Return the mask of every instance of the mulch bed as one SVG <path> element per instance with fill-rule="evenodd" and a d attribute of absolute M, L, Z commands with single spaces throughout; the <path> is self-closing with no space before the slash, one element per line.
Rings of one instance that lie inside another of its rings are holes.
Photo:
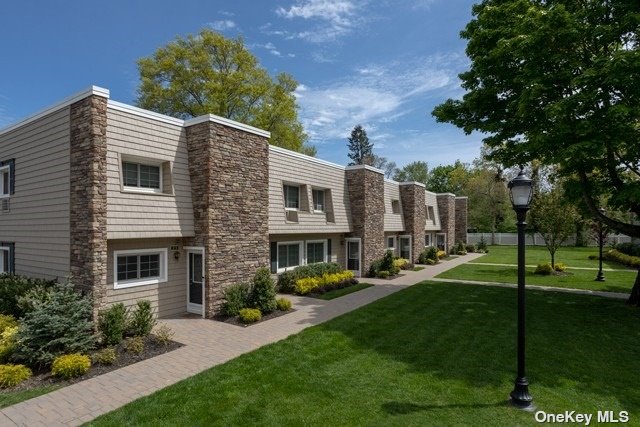
<path fill-rule="evenodd" d="M 261 320 L 253 323 L 247 324 L 243 323 L 238 316 L 232 316 L 218 315 L 213 317 L 213 320 L 218 321 L 237 326 L 243 327 L 247 327 L 255 325 L 269 320 L 275 318 L 297 311 L 295 309 L 291 309 L 287 311 L 276 310 L 268 314 L 262 316 Z"/>
<path fill-rule="evenodd" d="M 68 380 L 61 379 L 52 376 L 49 370 L 38 373 L 35 371 L 33 376 L 15 387 L 3 389 L 0 393 L 22 391 L 45 386 L 56 385 L 65 386 L 98 376 L 123 367 L 157 356 L 174 350 L 183 346 L 183 344 L 173 341 L 171 341 L 166 345 L 158 343 L 151 335 L 145 338 L 145 349 L 141 354 L 137 355 L 124 351 L 121 345 L 116 346 L 118 354 L 118 358 L 114 364 L 110 365 L 93 364 L 87 373 L 83 376 Z"/>

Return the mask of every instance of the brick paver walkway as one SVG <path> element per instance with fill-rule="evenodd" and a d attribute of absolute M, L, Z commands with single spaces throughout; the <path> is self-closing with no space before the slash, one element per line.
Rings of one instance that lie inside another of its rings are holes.
<path fill-rule="evenodd" d="M 78 425 L 200 372 L 268 344 L 281 340 L 310 326 L 316 325 L 370 303 L 461 264 L 476 259 L 480 254 L 469 255 L 447 261 L 418 272 L 405 272 L 404 276 L 392 280 L 366 279 L 362 280 L 377 285 L 330 301 L 300 297 L 288 296 L 294 304 L 295 312 L 246 328 L 204 319 L 174 319 L 164 320 L 175 332 L 174 339 L 186 345 L 177 350 L 86 380 L 0 410 L 0 426 L 41 426 Z"/>

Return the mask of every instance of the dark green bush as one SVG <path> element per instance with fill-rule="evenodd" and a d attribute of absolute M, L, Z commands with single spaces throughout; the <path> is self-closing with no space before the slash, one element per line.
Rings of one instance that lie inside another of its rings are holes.
<path fill-rule="evenodd" d="M 26 313 L 23 307 L 18 304 L 19 298 L 24 296 L 31 290 L 39 286 L 48 289 L 54 286 L 57 282 L 49 280 L 29 278 L 22 276 L 10 274 L 0 274 L 0 314 L 4 314 L 11 315 L 18 319 L 23 317 Z"/>
<path fill-rule="evenodd" d="M 337 263 L 316 263 L 297 267 L 294 271 L 297 279 L 312 277 L 319 277 L 325 274 L 331 274 L 338 273 L 344 271 L 343 267 Z"/>
<path fill-rule="evenodd" d="M 467 244 L 466 246 L 465 244 L 465 248 L 468 253 L 472 253 L 475 252 L 476 248 L 475 245 L 471 244 Z"/>
<path fill-rule="evenodd" d="M 36 308 L 31 312 L 25 314 L 17 335 L 17 345 L 13 358 L 18 361 L 25 362 L 29 366 L 41 368 L 47 366 L 58 356 L 71 353 L 86 353 L 94 347 L 95 343 L 92 318 L 93 312 L 92 302 L 89 298 L 80 294 L 69 284 L 59 284 L 51 288 L 49 302 Z"/>
<path fill-rule="evenodd" d="M 146 300 L 138 300 L 135 307 L 130 314 L 127 329 L 128 334 L 139 337 L 144 337 L 149 335 L 156 323 L 156 319 L 150 301 Z"/>
<path fill-rule="evenodd" d="M 620 252 L 627 255 L 636 257 L 640 257 L 640 244 L 636 243 L 627 242 L 625 243 L 621 243 L 617 244 L 614 248 Z"/>
<path fill-rule="evenodd" d="M 456 246 L 455 252 L 460 255 L 465 254 L 467 253 L 466 248 L 466 244 L 461 241 L 459 241 Z"/>
<path fill-rule="evenodd" d="M 486 241 L 485 241 L 483 236 L 481 236 L 481 238 L 476 247 L 478 251 L 479 250 L 481 250 L 485 252 L 483 253 L 488 253 L 488 247 Z"/>
<path fill-rule="evenodd" d="M 370 267 L 368 272 L 368 276 L 371 277 L 376 277 L 378 272 L 381 270 L 383 260 L 381 259 L 374 260 Z"/>
<path fill-rule="evenodd" d="M 429 258 L 426 259 L 426 264 L 429 265 L 434 265 L 438 263 L 436 260 Z"/>
<path fill-rule="evenodd" d="M 254 277 L 251 291 L 249 295 L 249 306 L 258 309 L 263 313 L 269 313 L 275 310 L 277 306 L 276 301 L 276 295 L 275 284 L 271 276 L 269 269 L 265 268 L 259 268 Z"/>
<path fill-rule="evenodd" d="M 374 261 L 371 266 L 368 273 L 369 277 L 378 277 L 378 273 L 381 271 L 387 271 L 391 277 L 398 274 L 400 270 L 398 263 L 394 263 L 394 259 L 399 259 L 399 257 L 394 257 L 392 250 L 387 250 L 382 258 Z"/>
<path fill-rule="evenodd" d="M 612 249 L 603 254 L 603 258 L 612 261 L 634 268 L 640 268 L 640 257 L 633 256 L 625 254 L 615 249 Z"/>
<path fill-rule="evenodd" d="M 589 255 L 588 258 L 590 260 L 597 260 L 599 259 L 599 255 Z"/>
<path fill-rule="evenodd" d="M 427 261 L 430 260 L 434 261 L 433 264 L 437 263 L 438 259 L 438 252 L 437 248 L 432 246 L 433 247 L 428 247 L 424 249 L 422 253 L 420 254 L 418 262 L 421 264 L 431 264 Z"/>
<path fill-rule="evenodd" d="M 127 310 L 123 303 L 117 303 L 106 309 L 100 310 L 98 318 L 98 328 L 103 344 L 110 345 L 117 345 L 122 341 L 127 325 Z"/>
<path fill-rule="evenodd" d="M 248 283 L 239 283 L 227 287 L 224 291 L 224 298 L 225 300 L 222 307 L 223 313 L 228 316 L 234 316 L 238 315 L 240 310 L 247 307 L 249 303 L 249 298 L 251 291 L 251 285 Z"/>
<path fill-rule="evenodd" d="M 390 274 L 389 271 L 383 270 L 381 270 L 376 273 L 376 277 L 384 279 L 388 278 Z"/>
<path fill-rule="evenodd" d="M 278 276 L 277 287 L 278 291 L 284 293 L 293 293 L 295 290 L 295 283 L 297 279 L 295 272 L 292 270 L 284 272 Z"/>

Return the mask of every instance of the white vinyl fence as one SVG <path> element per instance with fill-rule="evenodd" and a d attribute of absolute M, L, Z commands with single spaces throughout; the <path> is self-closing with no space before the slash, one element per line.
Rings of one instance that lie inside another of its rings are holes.
<path fill-rule="evenodd" d="M 477 244 L 483 236 L 485 242 L 490 245 L 492 244 L 499 245 L 517 245 L 517 233 L 495 233 L 495 242 L 492 241 L 492 233 L 468 233 L 468 244 Z M 621 234 L 617 235 L 611 234 L 605 241 L 605 245 L 622 243 L 627 242 L 631 242 L 631 237 Z M 526 237 L 526 245 L 540 246 L 544 246 L 544 240 L 542 236 L 537 233 L 533 236 L 527 232 Z M 575 237 L 571 236 L 564 244 L 564 246 L 575 246 Z M 588 240 L 587 243 L 590 246 L 597 246 L 597 240 Z"/>

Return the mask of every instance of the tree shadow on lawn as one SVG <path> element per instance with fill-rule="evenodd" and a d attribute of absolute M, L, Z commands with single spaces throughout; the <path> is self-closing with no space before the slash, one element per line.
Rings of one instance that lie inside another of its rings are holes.
<path fill-rule="evenodd" d="M 516 290 L 456 284 L 434 284 L 424 283 L 370 304 L 352 315 L 342 316 L 320 327 L 340 332 L 349 337 L 355 345 L 372 350 L 405 364 L 413 371 L 428 373 L 445 379 L 462 380 L 472 387 L 502 387 L 506 378 L 514 378 L 516 369 Z M 637 385 L 637 362 L 640 358 L 640 310 L 625 305 L 623 301 L 591 296 L 529 291 L 527 295 L 527 364 L 529 377 L 533 387 L 568 390 L 577 399 L 583 393 L 608 399 L 612 397 L 618 400 L 625 410 L 640 412 L 640 391 Z M 573 397 L 562 396 L 570 402 Z"/>
<path fill-rule="evenodd" d="M 492 403 L 458 404 L 432 405 L 419 404 L 408 402 L 399 402 L 395 401 L 382 403 L 382 409 L 387 413 L 391 415 L 405 415 L 417 412 L 437 410 L 456 409 L 474 409 L 489 408 L 508 407 L 509 405 L 506 400 L 500 402 Z"/>

